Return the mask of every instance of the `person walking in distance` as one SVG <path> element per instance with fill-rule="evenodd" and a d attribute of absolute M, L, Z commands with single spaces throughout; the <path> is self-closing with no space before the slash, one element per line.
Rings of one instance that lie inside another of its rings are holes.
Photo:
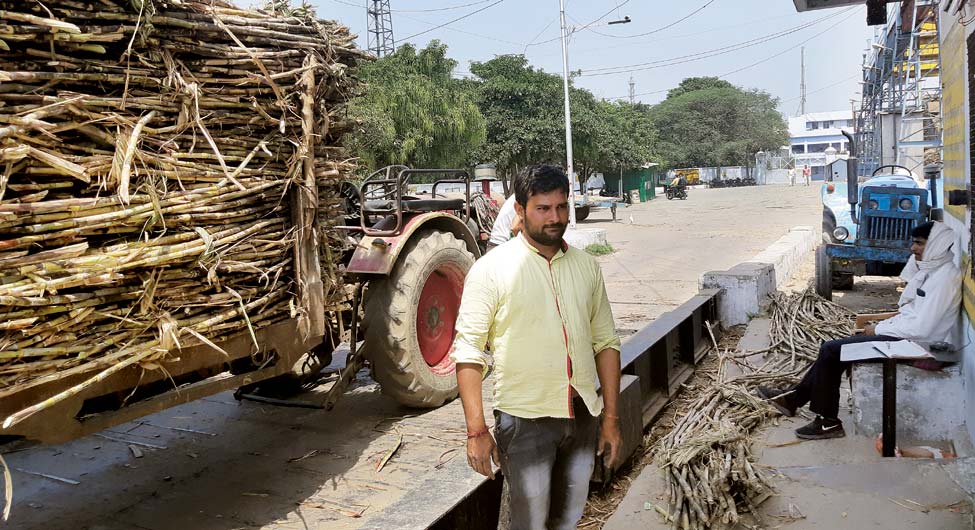
<path fill-rule="evenodd" d="M 809 186 L 811 182 L 811 169 L 809 165 L 808 164 L 804 166 L 803 171 L 803 177 L 805 186 Z"/>
<path fill-rule="evenodd" d="M 596 457 L 600 455 L 610 468 L 618 461 L 621 441 L 618 411 L 620 376 L 620 347 L 599 263 L 585 252 L 567 245 L 563 239 L 569 217 L 569 179 L 560 167 L 549 165 L 536 165 L 526 168 L 515 182 L 516 210 L 522 221 L 522 233 L 483 256 L 470 270 L 465 283 L 452 351 L 467 429 L 467 455 L 470 466 L 479 473 L 493 478 L 497 464 L 508 482 L 511 530 L 574 530 L 583 513 Z M 494 363 L 494 436 L 486 426 L 482 401 L 482 379 Z M 596 391 L 597 377 L 601 387 L 602 398 Z"/>

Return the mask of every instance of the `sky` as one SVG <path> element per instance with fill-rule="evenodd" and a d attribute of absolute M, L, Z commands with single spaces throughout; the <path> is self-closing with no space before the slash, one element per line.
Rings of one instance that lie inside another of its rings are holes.
<path fill-rule="evenodd" d="M 604 99 L 627 98 L 632 75 L 637 100 L 651 104 L 658 102 L 686 76 L 719 76 L 740 87 L 762 89 L 781 99 L 779 110 L 790 117 L 799 111 L 800 78 L 800 47 L 805 47 L 806 113 L 849 109 L 851 98 L 858 98 L 862 56 L 874 31 L 865 24 L 865 7 L 859 6 L 797 13 L 792 0 L 566 0 L 567 24 L 577 27 L 569 38 L 569 71 L 582 70 L 574 82 Z M 532 66 L 560 75 L 562 70 L 558 0 L 390 0 L 394 36 L 397 46 L 407 41 L 421 48 L 434 38 L 448 44 L 448 56 L 458 61 L 457 75 L 465 76 L 471 61 L 486 61 L 503 54 L 525 54 Z M 366 48 L 366 0 L 311 0 L 320 18 L 338 20 L 359 35 L 359 46 Z M 629 24 L 599 25 L 628 16 Z"/>

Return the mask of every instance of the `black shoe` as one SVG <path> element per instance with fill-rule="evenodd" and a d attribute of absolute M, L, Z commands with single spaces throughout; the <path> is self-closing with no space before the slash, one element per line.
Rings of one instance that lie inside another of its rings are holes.
<path fill-rule="evenodd" d="M 808 440 L 815 440 L 845 437 L 845 432 L 841 421 L 837 419 L 828 419 L 818 415 L 815 420 L 807 425 L 796 430 L 795 433 L 798 438 Z"/>
<path fill-rule="evenodd" d="M 763 386 L 759 386 L 757 390 L 758 395 L 767 401 L 782 414 L 788 417 L 793 417 L 796 413 L 796 407 L 791 406 L 788 401 L 787 396 L 782 396 L 788 391 L 779 390 Z"/>

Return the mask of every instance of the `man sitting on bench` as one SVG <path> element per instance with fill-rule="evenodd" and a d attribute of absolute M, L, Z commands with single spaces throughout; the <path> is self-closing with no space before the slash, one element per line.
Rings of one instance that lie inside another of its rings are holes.
<path fill-rule="evenodd" d="M 918 226 L 912 232 L 912 255 L 900 277 L 908 282 L 898 302 L 899 312 L 886 315 L 874 315 L 885 319 L 878 323 L 865 326 L 861 335 L 825 342 L 821 345 L 818 358 L 798 384 L 784 390 L 760 387 L 757 392 L 785 416 L 794 416 L 798 408 L 809 402 L 811 411 L 817 414 L 817 419 L 795 431 L 798 438 L 811 440 L 842 437 L 846 434 L 838 417 L 841 376 L 852 363 L 840 361 L 842 345 L 861 342 L 910 340 L 924 343 L 951 342 L 961 302 L 961 273 L 954 263 L 951 249 L 955 239 L 952 230 L 940 222 L 929 222 Z"/>

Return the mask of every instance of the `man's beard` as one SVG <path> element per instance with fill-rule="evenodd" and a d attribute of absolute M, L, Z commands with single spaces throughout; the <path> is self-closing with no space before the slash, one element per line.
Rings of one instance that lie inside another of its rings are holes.
<path fill-rule="evenodd" d="M 531 238 L 531 239 L 540 244 L 545 246 L 554 247 L 560 246 L 562 242 L 562 238 L 566 230 L 566 225 L 561 223 L 555 223 L 536 227 L 530 224 L 526 221 L 523 221 L 525 230 Z M 557 234 L 547 231 L 546 228 L 558 228 Z"/>

